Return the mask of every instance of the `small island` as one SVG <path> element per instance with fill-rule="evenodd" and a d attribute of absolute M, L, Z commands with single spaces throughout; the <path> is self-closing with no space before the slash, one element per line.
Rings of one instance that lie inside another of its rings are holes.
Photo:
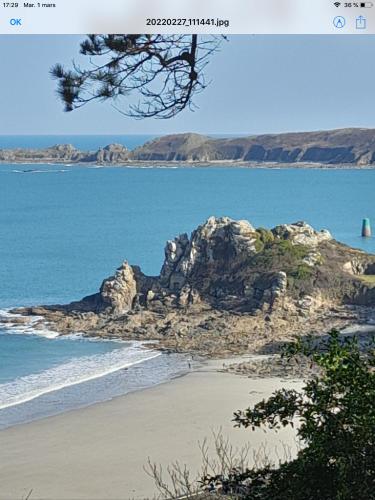
<path fill-rule="evenodd" d="M 45 326 L 62 334 L 81 332 L 88 336 L 158 341 L 158 348 L 216 357 L 223 357 L 247 352 L 275 352 L 281 343 L 304 334 L 322 334 L 333 328 L 342 329 L 349 326 L 367 322 L 372 316 L 375 302 L 375 256 L 349 247 L 334 240 L 327 230 L 317 231 L 304 222 L 279 225 L 270 230 L 262 228 L 255 229 L 248 221 L 211 217 L 189 235 L 183 234 L 166 243 L 164 262 L 159 276 L 146 276 L 138 266 L 131 266 L 125 261 L 112 276 L 103 281 L 99 292 L 67 305 L 45 306 L 19 308 L 11 311 L 22 316 L 2 319 L 7 322 L 24 321 L 36 316 L 35 328 Z"/>

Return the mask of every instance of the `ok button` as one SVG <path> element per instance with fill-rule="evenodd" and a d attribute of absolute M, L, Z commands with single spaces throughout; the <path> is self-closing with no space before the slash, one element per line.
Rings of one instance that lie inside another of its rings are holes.
<path fill-rule="evenodd" d="M 11 26 L 22 26 L 22 19 L 18 18 L 11 18 L 9 22 Z"/>

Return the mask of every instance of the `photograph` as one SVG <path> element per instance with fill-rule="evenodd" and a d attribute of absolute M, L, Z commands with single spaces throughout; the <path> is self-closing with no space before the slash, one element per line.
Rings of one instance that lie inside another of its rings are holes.
<path fill-rule="evenodd" d="M 374 69 L 375 39 L 373 34 L 217 34 L 230 24 L 219 16 L 210 34 L 174 27 L 179 34 L 0 34 L 1 73 L 0 96 L 0 500 L 139 500 L 143 499 L 248 500 L 375 500 L 375 122 Z M 330 10 L 345 15 L 344 4 L 330 2 Z M 151 19 L 145 29 L 166 31 Z M 333 28 L 346 29 L 335 16 Z"/>

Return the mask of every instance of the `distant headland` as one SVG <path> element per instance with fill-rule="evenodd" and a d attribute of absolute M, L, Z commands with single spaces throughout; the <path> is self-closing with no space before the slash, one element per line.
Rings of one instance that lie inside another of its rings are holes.
<path fill-rule="evenodd" d="M 148 142 L 132 151 L 120 144 L 111 144 L 96 151 L 82 151 L 69 144 L 60 144 L 42 149 L 28 149 L 24 148 L 0 149 L 0 163 L 46 163 L 118 166 L 124 166 L 148 164 L 155 165 L 159 164 L 172 165 L 180 164 L 197 165 L 261 166 L 342 167 L 375 167 L 375 129 L 349 128 L 325 131 L 273 134 L 231 138 L 214 138 L 193 133 L 166 135 Z"/>

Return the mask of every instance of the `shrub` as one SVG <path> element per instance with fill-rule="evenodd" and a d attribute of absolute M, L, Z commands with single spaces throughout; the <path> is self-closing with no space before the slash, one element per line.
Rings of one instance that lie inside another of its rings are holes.
<path fill-rule="evenodd" d="M 306 280 L 310 278 L 313 274 L 313 269 L 309 266 L 306 264 L 299 264 L 296 270 L 291 271 L 290 274 L 295 280 Z"/>
<path fill-rule="evenodd" d="M 271 397 L 244 411 L 236 412 L 234 418 L 236 425 L 250 428 L 263 427 L 275 429 L 289 425 L 293 426 L 298 418 L 300 425 L 296 433 L 305 445 L 294 460 L 284 463 L 277 469 L 265 469 L 247 471 L 247 491 L 243 498 L 268 500 L 371 500 L 375 498 L 375 346 L 373 338 L 368 344 L 365 350 L 361 349 L 357 338 L 340 338 L 338 331 L 332 331 L 327 341 L 318 344 L 310 339 L 303 341 L 299 340 L 290 346 L 283 355 L 288 357 L 303 354 L 322 369 L 321 374 L 307 381 L 301 392 L 283 389 L 276 392 Z M 240 481 L 244 482 L 245 478 L 241 476 Z"/>
<path fill-rule="evenodd" d="M 273 232 L 264 228 L 259 228 L 255 231 L 259 234 L 259 237 L 265 247 L 274 241 L 274 237 Z"/>

